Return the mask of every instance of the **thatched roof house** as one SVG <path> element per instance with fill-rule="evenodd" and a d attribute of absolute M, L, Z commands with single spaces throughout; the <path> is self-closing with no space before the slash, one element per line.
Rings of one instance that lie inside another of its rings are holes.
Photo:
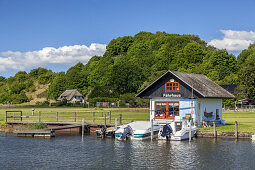
<path fill-rule="evenodd" d="M 61 100 L 66 99 L 67 101 L 67 102 L 71 103 L 79 101 L 79 102 L 84 103 L 84 98 L 82 94 L 80 93 L 75 89 L 71 90 L 67 90 L 61 94 L 57 100 L 58 101 L 63 101 Z"/>

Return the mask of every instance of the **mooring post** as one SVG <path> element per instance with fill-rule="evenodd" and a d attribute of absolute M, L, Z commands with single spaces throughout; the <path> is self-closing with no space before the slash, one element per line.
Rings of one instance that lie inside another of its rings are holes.
<path fill-rule="evenodd" d="M 120 114 L 119 117 L 119 123 L 121 126 L 122 122 L 122 114 Z"/>
<path fill-rule="evenodd" d="M 236 120 L 235 123 L 235 138 L 238 138 L 238 125 Z"/>
<path fill-rule="evenodd" d="M 109 124 L 111 124 L 111 112 L 109 110 L 108 114 L 109 120 Z"/>
<path fill-rule="evenodd" d="M 117 118 L 115 118 L 115 129 L 117 129 Z"/>
<path fill-rule="evenodd" d="M 217 138 L 217 137 L 216 124 L 214 120 L 213 123 L 213 127 L 214 133 L 214 137 Z"/>
<path fill-rule="evenodd" d="M 83 144 L 84 136 L 84 118 L 82 118 L 82 142 Z"/>
<path fill-rule="evenodd" d="M 104 115 L 104 125 L 106 128 L 106 112 Z"/>
<path fill-rule="evenodd" d="M 40 121 L 40 110 L 38 113 L 39 123 Z"/>
<path fill-rule="evenodd" d="M 56 112 L 56 119 L 58 122 L 58 112 Z"/>
<path fill-rule="evenodd" d="M 22 111 L 20 112 L 21 116 L 21 123 L 22 121 Z"/>
<path fill-rule="evenodd" d="M 76 122 L 76 112 L 74 112 L 74 122 Z"/>
<path fill-rule="evenodd" d="M 95 112 L 93 112 L 93 123 L 95 123 Z"/>
<path fill-rule="evenodd" d="M 192 118 L 189 123 L 189 142 L 191 142 L 191 138 L 192 134 L 191 136 L 192 130 Z"/>
<path fill-rule="evenodd" d="M 153 118 L 151 121 L 151 140 L 153 140 L 153 135 L 154 131 L 153 126 Z"/>
<path fill-rule="evenodd" d="M 7 122 L 8 114 L 7 115 L 8 111 L 6 111 L 5 118 L 5 122 Z"/>

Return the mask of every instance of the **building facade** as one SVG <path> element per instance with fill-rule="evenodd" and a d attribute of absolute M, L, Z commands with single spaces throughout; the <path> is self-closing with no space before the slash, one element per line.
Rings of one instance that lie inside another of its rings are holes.
<path fill-rule="evenodd" d="M 142 90 L 136 95 L 137 97 L 148 98 L 150 99 L 150 120 L 154 120 L 158 122 L 166 123 L 172 121 L 178 120 L 191 119 L 199 126 L 201 125 L 203 121 L 209 122 L 214 121 L 218 122 L 222 122 L 222 99 L 227 98 L 232 98 L 236 97 L 203 75 L 199 74 L 188 73 L 172 71 L 168 71 L 154 82 Z"/>

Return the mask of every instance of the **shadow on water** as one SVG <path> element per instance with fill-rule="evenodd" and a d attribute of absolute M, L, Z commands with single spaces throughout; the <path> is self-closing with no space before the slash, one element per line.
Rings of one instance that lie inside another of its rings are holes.
<path fill-rule="evenodd" d="M 84 143 L 81 142 L 81 136 L 75 136 L 57 135 L 57 137 L 49 140 L 30 138 L 19 138 L 12 134 L 5 136 L 5 134 L 0 134 L 0 159 L 1 169 L 26 169 L 31 168 L 54 169 L 58 169 L 62 168 L 67 169 L 146 169 L 231 169 L 250 169 L 254 167 L 255 148 L 255 144 L 249 140 L 238 140 L 206 138 L 198 138 L 189 143 L 189 141 L 172 141 L 156 140 L 152 141 L 148 140 L 144 141 L 121 141 L 105 138 L 106 139 L 97 138 L 94 136 L 84 136 Z"/>

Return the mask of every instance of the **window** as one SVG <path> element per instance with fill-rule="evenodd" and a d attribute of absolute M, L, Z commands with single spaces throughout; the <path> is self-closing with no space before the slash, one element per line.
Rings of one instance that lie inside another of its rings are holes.
<path fill-rule="evenodd" d="M 155 102 L 155 118 L 158 119 L 173 119 L 176 117 L 174 116 L 179 116 L 179 102 Z"/>
<path fill-rule="evenodd" d="M 167 82 L 165 85 L 165 92 L 179 92 L 180 86 L 179 88 L 179 83 L 177 82 Z"/>
<path fill-rule="evenodd" d="M 161 118 L 165 118 L 166 116 L 166 103 L 162 102 L 156 102 L 156 117 Z"/>

